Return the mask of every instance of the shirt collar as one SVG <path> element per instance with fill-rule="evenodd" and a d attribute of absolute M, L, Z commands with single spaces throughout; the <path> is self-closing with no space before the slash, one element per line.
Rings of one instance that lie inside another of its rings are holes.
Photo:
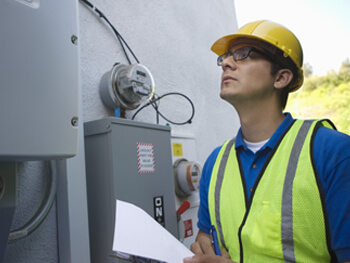
<path fill-rule="evenodd" d="M 281 124 L 279 126 L 270 139 L 265 145 L 262 149 L 269 147 L 271 150 L 275 146 L 279 139 L 285 131 L 290 125 L 294 120 L 291 114 L 289 113 L 284 113 L 285 117 Z M 237 149 L 241 147 L 247 148 L 245 147 L 247 147 L 243 139 L 241 128 L 240 128 L 236 137 L 235 144 L 235 148 Z"/>

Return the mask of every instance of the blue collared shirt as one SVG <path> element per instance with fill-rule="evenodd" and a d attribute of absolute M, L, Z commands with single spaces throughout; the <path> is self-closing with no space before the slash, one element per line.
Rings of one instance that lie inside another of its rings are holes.
<path fill-rule="evenodd" d="M 250 197 L 250 193 L 260 172 L 270 153 L 284 132 L 289 126 L 293 121 L 293 119 L 290 114 L 287 114 L 285 118 L 273 135 L 263 147 L 254 154 L 247 146 L 243 139 L 241 130 L 240 128 L 236 138 L 235 147 L 236 151 L 238 152 L 243 165 L 242 166 L 246 185 L 246 189 L 248 200 Z"/>
<path fill-rule="evenodd" d="M 339 262 L 350 260 L 350 159 L 350 137 L 342 133 L 323 127 L 321 127 L 316 133 L 314 141 L 314 151 L 313 153 L 317 172 L 318 172 L 323 193 L 325 197 L 327 216 L 329 220 L 332 248 L 336 253 Z M 236 137 L 235 147 L 239 155 L 241 162 L 245 180 L 247 197 L 250 198 L 250 193 L 259 174 L 271 151 L 285 131 L 294 120 L 288 112 L 283 121 L 268 142 L 259 150 L 255 154 L 247 148 L 240 129 Z M 221 146 L 214 150 L 208 158 L 203 168 L 202 176 L 200 184 L 200 205 L 198 213 L 198 228 L 209 235 L 211 225 L 208 207 L 208 192 L 211 173 Z"/>

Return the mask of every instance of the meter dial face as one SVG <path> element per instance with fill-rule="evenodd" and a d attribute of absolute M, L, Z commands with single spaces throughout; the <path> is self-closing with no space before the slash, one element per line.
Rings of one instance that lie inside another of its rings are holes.
<path fill-rule="evenodd" d="M 145 66 L 138 64 L 128 65 L 118 64 L 113 67 L 111 71 L 105 73 L 101 80 L 100 87 L 100 95 L 105 105 L 111 109 L 122 108 L 129 110 L 133 110 L 139 107 L 144 102 L 150 99 L 154 94 L 154 80 L 149 70 Z"/>
<path fill-rule="evenodd" d="M 189 195 L 193 192 L 198 190 L 199 188 L 200 179 L 201 175 L 201 169 L 202 171 L 201 165 L 197 162 L 190 162 L 184 159 L 179 159 L 175 164 L 175 181 L 176 193 L 181 196 L 185 196 Z"/>

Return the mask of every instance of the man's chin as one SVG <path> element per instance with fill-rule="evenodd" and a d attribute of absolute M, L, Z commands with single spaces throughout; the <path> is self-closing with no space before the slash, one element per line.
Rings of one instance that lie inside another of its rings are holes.
<path fill-rule="evenodd" d="M 227 101 L 232 99 L 236 96 L 233 93 L 227 90 L 225 90 L 225 88 L 221 90 L 220 94 L 220 98 Z"/>

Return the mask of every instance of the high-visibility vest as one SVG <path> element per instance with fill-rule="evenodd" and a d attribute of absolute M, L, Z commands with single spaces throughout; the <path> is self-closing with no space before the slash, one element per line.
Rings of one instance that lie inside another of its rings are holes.
<path fill-rule="evenodd" d="M 222 146 L 213 169 L 209 188 L 208 199 L 209 211 L 212 224 L 216 227 L 219 237 L 220 246 L 228 251 L 233 261 L 238 262 L 272 262 L 331 262 L 334 255 L 330 248 L 329 232 L 320 182 L 315 171 L 312 154 L 313 150 L 313 139 L 319 126 L 335 127 L 330 121 L 307 121 L 297 120 L 292 123 L 271 152 L 257 179 L 248 202 L 245 192 L 245 183 L 238 154 L 235 150 L 234 140 L 228 141 Z"/>

